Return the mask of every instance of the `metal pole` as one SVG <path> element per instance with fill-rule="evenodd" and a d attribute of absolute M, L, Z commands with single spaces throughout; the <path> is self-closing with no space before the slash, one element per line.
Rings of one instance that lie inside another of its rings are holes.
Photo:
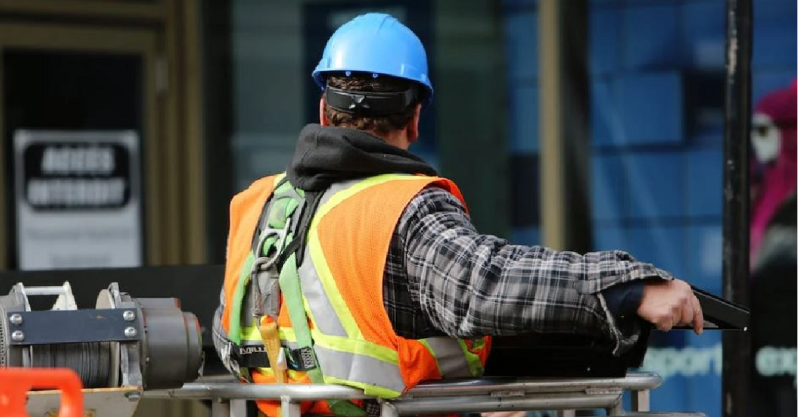
<path fill-rule="evenodd" d="M 281 399 L 281 417 L 301 417 L 301 412 L 299 403 L 293 402 L 291 398 L 287 396 L 283 396 Z"/>
<path fill-rule="evenodd" d="M 248 403 L 246 400 L 238 399 L 232 399 L 230 402 L 230 417 L 248 417 Z"/>
<path fill-rule="evenodd" d="M 543 244 L 554 249 L 586 252 L 591 249 L 591 226 L 589 210 L 589 96 L 588 65 L 588 2 L 584 0 L 543 0 L 539 2 L 540 88 L 540 124 L 539 137 L 541 148 L 540 158 Z"/>
<path fill-rule="evenodd" d="M 39 296 L 60 295 L 64 294 L 68 291 L 62 286 L 44 286 L 40 287 L 25 287 L 25 293 L 30 296 Z"/>
<path fill-rule="evenodd" d="M 606 408 L 606 415 L 609 416 L 621 416 L 625 414 L 622 398 L 619 399 L 619 400 L 610 407 Z"/>
<path fill-rule="evenodd" d="M 381 405 L 381 417 L 399 417 L 397 410 L 391 403 L 387 402 L 383 402 Z"/>
<path fill-rule="evenodd" d="M 642 390 L 640 391 L 632 391 L 630 396 L 631 400 L 631 411 L 638 412 L 646 412 L 650 411 L 649 390 Z"/>
<path fill-rule="evenodd" d="M 229 400 L 225 399 L 219 399 L 215 400 L 212 400 L 211 415 L 213 417 L 231 417 L 231 405 Z"/>
<path fill-rule="evenodd" d="M 752 0 L 728 0 L 726 18 L 727 29 L 726 50 L 726 63 L 724 171 L 723 259 L 724 298 L 748 306 L 749 258 L 749 150 L 751 91 Z M 748 383 L 750 360 L 750 347 L 749 334 L 745 332 L 725 332 L 723 336 L 723 415 L 727 417 L 744 417 L 747 412 Z"/>

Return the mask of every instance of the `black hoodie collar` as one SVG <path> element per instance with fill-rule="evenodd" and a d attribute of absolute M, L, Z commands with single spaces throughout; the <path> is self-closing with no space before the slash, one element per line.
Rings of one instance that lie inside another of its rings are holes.
<path fill-rule="evenodd" d="M 404 150 L 388 144 L 381 138 L 360 130 L 335 127 L 324 127 L 317 124 L 309 124 L 301 130 L 292 160 L 287 170 L 288 177 L 292 185 L 307 191 L 322 191 L 335 182 L 389 173 L 422 174 L 435 176 L 437 172 L 420 158 Z"/>

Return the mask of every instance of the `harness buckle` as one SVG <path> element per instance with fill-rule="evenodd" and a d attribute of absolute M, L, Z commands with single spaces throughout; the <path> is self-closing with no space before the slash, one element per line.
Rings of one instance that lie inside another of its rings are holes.
<path fill-rule="evenodd" d="M 271 256 L 257 256 L 251 270 L 251 274 L 260 270 L 266 270 L 274 266 L 281 253 L 292 222 L 287 221 L 285 225 L 282 229 L 266 228 L 259 239 L 259 241 L 257 246 L 259 254 L 263 250 L 263 246 L 268 238 L 274 236 L 278 236 L 279 240 L 276 243 L 276 249 Z"/>

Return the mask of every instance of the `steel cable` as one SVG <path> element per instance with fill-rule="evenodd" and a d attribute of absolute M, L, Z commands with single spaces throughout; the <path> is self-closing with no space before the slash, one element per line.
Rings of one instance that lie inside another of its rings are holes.
<path fill-rule="evenodd" d="M 84 343 L 41 345 L 32 346 L 32 359 L 33 367 L 43 367 L 52 368 L 56 367 L 73 369 L 79 376 L 85 388 L 97 388 L 108 387 L 110 376 L 111 342 L 90 342 Z"/>

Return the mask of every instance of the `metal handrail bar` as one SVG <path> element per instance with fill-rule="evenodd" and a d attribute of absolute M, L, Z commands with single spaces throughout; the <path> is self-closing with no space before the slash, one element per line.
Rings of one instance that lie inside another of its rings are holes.
<path fill-rule="evenodd" d="M 637 391 L 651 390 L 660 386 L 662 379 L 658 374 L 633 372 L 623 378 L 548 378 L 536 379 L 490 378 L 423 383 L 412 389 L 400 398 L 416 398 L 491 395 L 498 393 L 512 393 L 517 396 L 529 393 L 560 393 L 598 391 L 613 389 Z M 364 394 L 362 390 L 336 385 L 310 384 L 243 384 L 236 382 L 221 382 L 205 383 L 187 383 L 180 389 L 145 391 L 144 396 L 151 398 L 199 399 L 279 399 L 289 397 L 295 400 L 343 399 L 361 399 L 374 398 Z"/>
<path fill-rule="evenodd" d="M 633 411 L 647 411 L 649 407 L 649 391 L 661 385 L 663 379 L 655 373 L 632 372 L 624 377 L 606 378 L 490 378 L 439 381 L 423 383 L 396 399 L 382 401 L 382 417 L 396 417 L 405 415 L 464 412 L 527 410 L 556 410 L 605 409 L 608 415 L 618 415 L 622 413 L 622 392 L 632 391 Z M 170 399 L 214 399 L 217 411 L 214 416 L 239 416 L 230 405 L 248 400 L 279 400 L 285 417 L 299 417 L 299 402 L 312 400 L 371 399 L 362 390 L 338 385 L 312 384 L 243 384 L 228 378 L 213 377 L 187 384 L 179 389 L 144 391 L 145 398 Z"/>
<path fill-rule="evenodd" d="M 365 395 L 363 391 L 358 389 L 335 385 L 315 384 L 244 384 L 235 382 L 227 383 L 189 383 L 178 389 L 144 391 L 144 398 L 169 399 L 233 399 L 256 400 L 266 399 L 279 400 L 285 396 L 298 401 L 313 400 L 335 400 L 358 399 L 369 399 L 375 397 Z"/>
<path fill-rule="evenodd" d="M 465 396 L 416 398 L 387 401 L 388 405 L 395 410 L 395 415 L 408 415 L 431 414 L 446 412 L 451 413 L 497 411 L 530 410 L 562 410 L 593 409 L 609 409 L 621 401 L 622 390 L 616 392 L 590 395 L 581 393 L 550 393 L 533 395 L 506 397 L 482 396 Z"/>
<path fill-rule="evenodd" d="M 572 385 L 577 388 L 572 392 L 545 392 L 533 394 L 512 390 L 498 390 L 503 384 L 491 384 L 492 392 L 486 391 L 479 395 L 465 394 L 461 389 L 444 396 L 444 388 L 439 386 L 437 396 L 419 397 L 415 398 L 405 395 L 397 399 L 383 402 L 381 417 L 397 417 L 403 415 L 432 414 L 443 413 L 524 410 L 557 410 L 602 409 L 609 410 L 609 415 L 618 415 L 614 411 L 619 410 L 623 388 L 606 386 L 602 388 L 586 389 L 582 386 Z M 145 398 L 168 399 L 215 399 L 226 403 L 239 401 L 265 399 L 281 401 L 284 417 L 299 417 L 299 402 L 306 400 L 339 399 L 361 399 L 374 398 L 365 395 L 359 390 L 340 386 L 316 384 L 291 384 L 253 385 L 231 382 L 229 383 L 201 383 L 187 384 L 180 389 L 153 391 L 145 391 Z M 228 416 L 240 416 L 226 406 L 223 412 L 213 415 Z"/>
<path fill-rule="evenodd" d="M 663 379 L 657 374 L 646 372 L 631 372 L 626 377 L 610 378 L 544 378 L 530 379 L 508 378 L 493 378 L 440 381 L 423 383 L 406 393 L 403 398 L 417 398 L 462 395 L 482 395 L 500 392 L 544 393 L 574 392 L 592 390 L 615 389 L 638 391 L 657 389 L 661 384 Z"/>

